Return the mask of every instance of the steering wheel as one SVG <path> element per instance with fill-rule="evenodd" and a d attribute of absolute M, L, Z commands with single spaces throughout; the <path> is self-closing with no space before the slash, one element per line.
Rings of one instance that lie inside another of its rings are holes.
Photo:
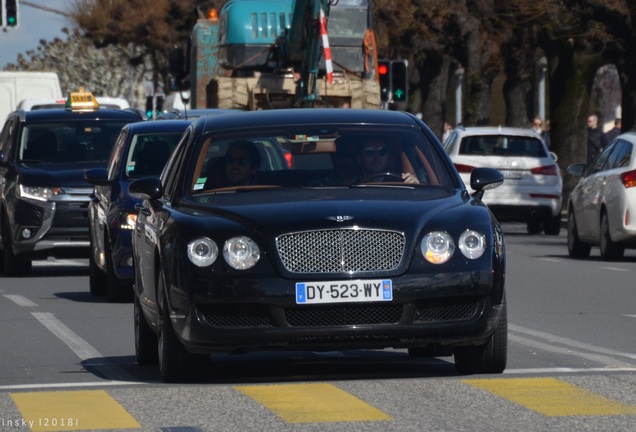
<path fill-rule="evenodd" d="M 389 172 L 385 172 L 381 173 L 377 173 L 370 176 L 364 179 L 363 179 L 361 183 L 365 183 L 377 178 L 382 177 L 388 177 L 398 179 L 398 181 L 403 182 L 404 180 L 401 174 Z"/>

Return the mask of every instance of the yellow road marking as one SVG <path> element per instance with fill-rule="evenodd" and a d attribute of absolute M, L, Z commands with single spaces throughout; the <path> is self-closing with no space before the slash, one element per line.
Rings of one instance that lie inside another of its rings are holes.
<path fill-rule="evenodd" d="M 31 431 L 58 431 L 106 429 L 141 428 L 140 424 L 115 400 L 102 390 L 91 390 L 89 391 L 75 391 L 16 393 L 10 394 Z"/>
<path fill-rule="evenodd" d="M 462 380 L 463 382 L 488 391 L 546 416 L 598 416 L 621 415 L 636 415 L 636 407 L 624 404 L 620 402 L 600 395 L 554 378 L 522 378 L 516 379 L 507 378 L 503 379 L 484 379 Z"/>
<path fill-rule="evenodd" d="M 287 423 L 349 422 L 372 421 L 388 421 L 393 420 L 390 416 L 352 395 L 332 385 L 331 384 L 309 384 L 272 385 L 254 386 L 238 386 L 234 388 L 255 400 L 275 413 Z"/>

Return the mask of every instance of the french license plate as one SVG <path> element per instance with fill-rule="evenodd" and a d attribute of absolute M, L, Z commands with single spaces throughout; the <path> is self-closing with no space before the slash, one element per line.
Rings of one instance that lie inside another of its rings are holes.
<path fill-rule="evenodd" d="M 522 177 L 522 173 L 518 171 L 502 170 L 500 170 L 505 180 L 506 179 L 521 179 Z"/>
<path fill-rule="evenodd" d="M 393 300 L 392 293 L 392 280 L 355 280 L 353 281 L 304 282 L 296 284 L 296 304 L 314 304 L 333 303 L 356 302 L 389 301 Z"/>

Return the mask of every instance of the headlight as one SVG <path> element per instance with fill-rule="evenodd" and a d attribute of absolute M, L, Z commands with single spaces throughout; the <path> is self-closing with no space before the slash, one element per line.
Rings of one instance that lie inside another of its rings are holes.
<path fill-rule="evenodd" d="M 441 264 L 447 262 L 452 256 L 455 250 L 455 245 L 450 235 L 445 232 L 438 231 L 436 232 L 431 232 L 424 237 L 421 243 L 421 252 L 426 260 L 434 264 Z"/>
<path fill-rule="evenodd" d="M 480 257 L 484 254 L 486 247 L 485 236 L 477 231 L 471 230 L 467 230 L 461 234 L 459 238 L 459 248 L 466 257 L 470 259 L 476 259 Z"/>
<path fill-rule="evenodd" d="M 59 187 L 55 187 L 51 188 L 47 187 L 27 186 L 20 184 L 18 190 L 17 188 L 18 197 L 40 201 L 47 201 L 51 198 L 56 195 L 62 194 L 63 190 Z"/>
<path fill-rule="evenodd" d="M 189 244 L 188 242 L 187 251 L 188 257 L 193 264 L 200 267 L 205 267 L 214 263 L 218 256 L 218 248 L 215 242 L 208 238 L 204 237 L 193 240 Z"/>
<path fill-rule="evenodd" d="M 260 258 L 260 251 L 256 243 L 247 237 L 242 236 L 229 239 L 224 243 L 223 254 L 226 261 L 230 266 L 236 269 L 248 269 L 254 266 Z"/>

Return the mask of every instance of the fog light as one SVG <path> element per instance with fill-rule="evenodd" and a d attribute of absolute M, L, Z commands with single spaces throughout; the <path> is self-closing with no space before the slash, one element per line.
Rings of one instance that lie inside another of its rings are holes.
<path fill-rule="evenodd" d="M 31 230 L 27 228 L 23 228 L 21 232 L 21 237 L 25 239 L 27 239 L 31 238 L 32 234 Z"/>

